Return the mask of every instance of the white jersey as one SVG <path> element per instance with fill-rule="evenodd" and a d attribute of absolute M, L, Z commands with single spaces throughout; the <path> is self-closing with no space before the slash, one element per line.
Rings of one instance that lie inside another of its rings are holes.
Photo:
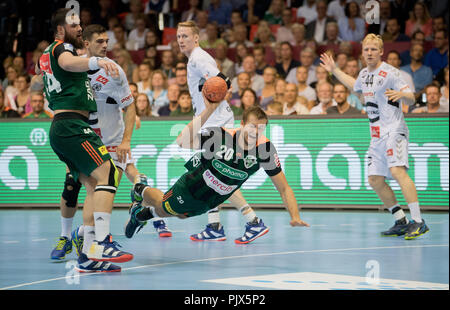
<path fill-rule="evenodd" d="M 104 69 L 100 69 L 87 72 L 97 105 L 97 113 L 90 113 L 89 122 L 91 126 L 107 147 L 117 146 L 121 144 L 125 127 L 122 110 L 123 109 L 133 103 L 133 99 L 125 72 L 118 64 L 119 78 L 115 79 L 105 73 Z M 104 59 L 109 60 L 106 56 Z"/>
<path fill-rule="evenodd" d="M 217 75 L 220 72 L 215 61 L 211 55 L 199 47 L 196 47 L 191 54 L 187 66 L 187 77 L 189 90 L 192 100 L 193 109 L 196 116 L 200 114 L 205 109 L 205 105 L 200 87 L 203 85 L 206 80 Z M 220 126 L 233 127 L 234 123 L 234 115 L 226 100 L 223 100 L 217 108 L 201 128 L 203 128 Z"/>
<path fill-rule="evenodd" d="M 392 89 L 396 91 L 411 92 L 410 88 L 402 78 L 398 69 L 382 61 L 380 66 L 371 73 L 367 67 L 361 70 L 356 80 L 354 87 L 354 91 L 362 92 L 365 100 L 367 114 L 370 122 L 371 138 L 382 138 L 390 133 L 393 134 L 398 133 L 408 136 L 408 129 L 403 116 L 402 107 L 402 103 L 390 101 L 385 94 L 387 89 Z"/>

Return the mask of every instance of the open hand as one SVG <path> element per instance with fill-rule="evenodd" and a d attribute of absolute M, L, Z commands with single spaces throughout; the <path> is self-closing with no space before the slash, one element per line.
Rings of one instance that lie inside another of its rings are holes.
<path fill-rule="evenodd" d="M 98 65 L 99 67 L 104 69 L 107 75 L 108 75 L 115 79 L 119 77 L 119 72 L 117 66 L 117 64 L 111 61 L 110 61 L 103 59 L 99 59 L 98 61 Z"/>
<path fill-rule="evenodd" d="M 336 67 L 336 65 L 332 57 L 326 53 L 322 53 L 320 57 L 321 62 L 320 65 L 322 67 L 326 70 L 331 73 Z"/>
<path fill-rule="evenodd" d="M 398 101 L 403 97 L 403 93 L 399 91 L 396 91 L 391 89 L 387 89 L 385 93 L 385 94 L 389 100 L 394 101 L 394 102 Z"/>
<path fill-rule="evenodd" d="M 299 226 L 310 227 L 310 225 L 306 222 L 302 221 L 304 220 L 297 219 L 299 220 L 292 220 L 290 221 L 290 225 L 293 227 Z"/>

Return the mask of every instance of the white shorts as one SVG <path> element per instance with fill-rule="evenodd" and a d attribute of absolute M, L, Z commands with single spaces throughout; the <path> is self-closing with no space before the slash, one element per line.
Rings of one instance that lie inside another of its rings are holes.
<path fill-rule="evenodd" d="M 379 139 L 372 139 L 368 151 L 368 176 L 375 175 L 384 176 L 389 179 L 393 179 L 389 169 L 392 167 L 405 166 L 407 170 L 409 168 L 408 157 L 408 137 L 406 134 L 394 133 Z"/>
<path fill-rule="evenodd" d="M 131 158 L 127 156 L 127 161 L 125 162 L 120 162 L 118 161 L 118 157 L 116 151 L 117 146 L 107 146 L 107 149 L 110 155 L 113 160 L 114 164 L 123 171 L 125 171 L 127 165 L 130 164 L 134 164 L 135 162 L 135 161 L 131 156 Z"/>
<path fill-rule="evenodd" d="M 224 127 L 230 129 L 234 127 L 234 115 L 231 109 L 226 101 L 223 101 L 217 108 L 204 124 L 202 127 L 202 132 L 204 128 L 213 127 Z"/>

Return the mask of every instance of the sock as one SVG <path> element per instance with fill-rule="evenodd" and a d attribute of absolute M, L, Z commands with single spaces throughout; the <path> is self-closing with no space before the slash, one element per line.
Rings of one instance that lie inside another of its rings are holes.
<path fill-rule="evenodd" d="M 80 236 L 84 236 L 84 225 L 81 225 L 78 229 L 78 235 Z"/>
<path fill-rule="evenodd" d="M 68 237 L 66 238 L 71 239 L 71 233 L 73 221 L 73 217 L 71 218 L 66 218 L 61 216 L 61 236 Z"/>
<path fill-rule="evenodd" d="M 409 203 L 408 206 L 410 211 L 411 217 L 415 222 L 421 223 L 422 221 L 420 209 L 419 204 L 419 202 L 412 202 L 414 203 Z"/>
<path fill-rule="evenodd" d="M 392 207 L 388 208 L 388 209 L 394 217 L 396 221 L 400 221 L 399 220 L 405 219 L 405 224 L 408 223 L 406 216 L 403 211 L 399 205 L 400 204 L 397 204 Z"/>
<path fill-rule="evenodd" d="M 154 207 L 144 207 L 141 211 L 136 214 L 136 218 L 140 221 L 145 221 L 156 218 L 159 219 L 161 218 L 157 215 Z"/>
<path fill-rule="evenodd" d="M 252 208 L 251 208 L 248 204 L 244 206 L 239 210 L 246 220 L 249 223 L 253 222 L 257 217 L 256 214 Z"/>
<path fill-rule="evenodd" d="M 94 212 L 95 230 L 95 240 L 99 241 L 99 242 L 103 241 L 110 232 L 110 223 L 111 215 L 110 213 L 102 212 Z"/>
<path fill-rule="evenodd" d="M 212 209 L 209 211 L 208 212 L 208 222 L 214 230 L 218 230 L 221 228 L 220 219 L 219 210 L 216 206 L 216 208 Z"/>
<path fill-rule="evenodd" d="M 92 244 L 92 243 L 95 239 L 95 227 L 93 226 L 82 226 L 84 231 L 84 236 L 82 252 L 83 253 L 87 255 Z"/>

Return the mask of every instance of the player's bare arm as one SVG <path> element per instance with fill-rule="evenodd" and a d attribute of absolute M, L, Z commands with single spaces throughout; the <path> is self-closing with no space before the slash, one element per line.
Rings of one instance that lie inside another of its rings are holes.
<path fill-rule="evenodd" d="M 176 141 L 179 146 L 183 148 L 198 149 L 200 144 L 199 139 L 197 134 L 201 128 L 206 122 L 211 115 L 220 104 L 220 103 L 210 103 L 204 95 L 203 96 L 205 104 L 205 108 L 202 113 L 197 116 L 183 129 L 177 138 Z"/>
<path fill-rule="evenodd" d="M 129 159 L 131 156 L 131 138 L 136 118 L 136 112 L 134 102 L 124 109 L 125 111 L 125 116 L 124 120 L 125 126 L 123 137 L 121 143 L 117 148 L 116 154 L 117 152 L 119 162 L 126 162 L 128 154 Z"/>
<path fill-rule="evenodd" d="M 281 170 L 281 172 L 271 177 L 273 183 L 280 194 L 281 198 L 289 213 L 291 217 L 290 225 L 294 227 L 297 226 L 304 226 L 309 227 L 310 225 L 302 220 L 300 218 L 297 201 L 293 192 L 287 181 L 285 174 Z"/>
<path fill-rule="evenodd" d="M 44 83 L 43 79 L 41 75 L 34 75 L 32 79 L 30 85 L 30 89 L 33 91 L 43 91 L 44 87 Z"/>
<path fill-rule="evenodd" d="M 328 55 L 327 53 L 323 53 L 320 57 L 321 62 L 320 65 L 323 68 L 328 72 L 332 74 L 342 83 L 348 88 L 353 92 L 353 88 L 356 81 L 354 78 L 349 75 L 345 73 L 337 67 L 334 60 L 332 56 Z"/>
<path fill-rule="evenodd" d="M 85 72 L 89 70 L 95 70 L 101 68 L 103 68 L 108 75 L 114 78 L 119 78 L 119 72 L 117 66 L 114 62 L 103 59 L 96 57 L 85 58 L 83 57 L 75 56 L 68 52 L 63 52 L 58 59 L 58 63 L 61 68 L 67 71 L 72 72 Z"/>

